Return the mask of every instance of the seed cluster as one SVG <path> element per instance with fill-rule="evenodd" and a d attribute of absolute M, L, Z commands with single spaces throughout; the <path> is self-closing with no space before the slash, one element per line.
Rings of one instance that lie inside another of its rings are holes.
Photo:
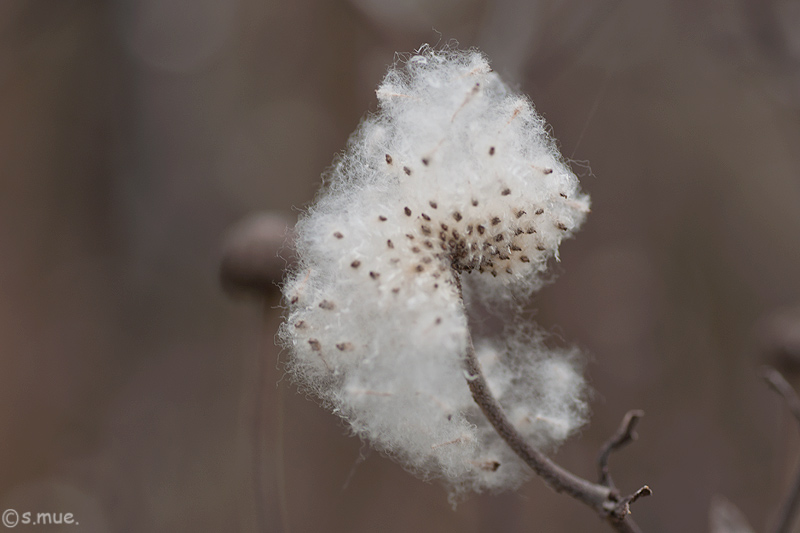
<path fill-rule="evenodd" d="M 425 213 L 420 214 L 419 232 L 428 239 L 424 241 L 429 248 L 435 248 L 440 251 L 434 254 L 435 258 L 446 263 L 459 273 L 468 273 L 476 270 L 481 273 L 487 272 L 496 277 L 501 273 L 512 275 L 517 264 L 545 261 L 545 247 L 536 236 L 536 222 L 533 217 L 526 217 L 527 210 L 517 207 L 512 207 L 510 212 L 502 213 L 503 217 L 497 216 L 488 217 L 477 209 L 469 210 L 463 214 L 459 211 L 455 211 L 449 216 L 440 216 L 436 213 L 433 218 Z M 479 208 L 479 200 L 472 200 L 471 205 Z M 543 209 L 537 209 L 541 216 Z M 432 240 L 436 240 L 436 245 L 432 245 Z M 430 204 L 437 205 L 433 200 Z"/>

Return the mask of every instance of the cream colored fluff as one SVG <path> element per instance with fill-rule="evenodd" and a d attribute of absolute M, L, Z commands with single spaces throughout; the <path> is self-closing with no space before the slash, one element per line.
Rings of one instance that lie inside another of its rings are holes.
<path fill-rule="evenodd" d="M 290 352 L 290 369 L 296 379 L 348 423 L 356 433 L 421 477 L 443 479 L 455 495 L 474 490 L 513 488 L 525 480 L 530 473 L 492 429 L 469 395 L 462 364 L 468 335 L 467 318 L 455 281 L 460 275 L 469 300 L 500 301 L 526 297 L 539 286 L 549 258 L 558 257 L 558 246 L 582 224 L 590 203 L 546 132 L 546 125 L 527 98 L 514 92 L 491 70 L 485 57 L 477 51 L 437 50 L 426 47 L 394 64 L 377 90 L 379 111 L 366 117 L 325 176 L 325 188 L 297 226 L 298 267 L 283 286 L 289 313 L 279 336 Z M 575 352 L 546 350 L 537 334 L 498 331 L 495 337 L 474 339 L 490 386 L 522 433 L 541 449 L 552 449 L 585 422 L 584 382 Z M 506 323 L 522 320 L 510 315 Z"/>

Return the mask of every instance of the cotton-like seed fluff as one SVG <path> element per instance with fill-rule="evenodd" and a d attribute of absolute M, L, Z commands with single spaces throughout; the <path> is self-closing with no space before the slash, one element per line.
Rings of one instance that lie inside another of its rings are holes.
<path fill-rule="evenodd" d="M 298 382 L 349 423 L 353 431 L 424 479 L 441 478 L 455 495 L 471 490 L 514 488 L 531 473 L 494 431 L 469 394 L 463 363 L 468 338 L 467 313 L 455 281 L 459 276 L 470 299 L 496 300 L 525 297 L 539 287 L 549 258 L 558 258 L 559 244 L 582 224 L 590 204 L 546 131 L 546 125 L 527 98 L 514 92 L 491 70 L 485 56 L 475 51 L 423 49 L 392 66 L 377 91 L 379 111 L 365 118 L 325 177 L 326 186 L 296 227 L 296 245 L 299 263 L 282 288 L 289 309 L 279 337 L 290 353 L 289 368 Z M 540 449 L 553 449 L 584 423 L 587 411 L 579 359 L 571 351 L 547 351 L 536 334 L 497 332 L 496 338 L 475 338 L 476 350 L 491 389 L 522 434 Z"/>

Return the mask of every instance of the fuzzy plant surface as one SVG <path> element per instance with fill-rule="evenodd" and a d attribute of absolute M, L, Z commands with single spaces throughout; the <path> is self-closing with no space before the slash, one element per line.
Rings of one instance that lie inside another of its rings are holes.
<path fill-rule="evenodd" d="M 365 117 L 327 173 L 318 197 L 295 228 L 298 265 L 282 287 L 289 311 L 279 337 L 290 353 L 288 367 L 298 383 L 348 423 L 352 431 L 423 479 L 441 479 L 456 497 L 467 492 L 515 488 L 532 474 L 496 433 L 469 394 L 463 361 L 470 337 L 468 318 L 473 307 L 501 309 L 503 326 L 493 335 L 475 336 L 475 349 L 491 390 L 522 434 L 537 448 L 549 452 L 585 422 L 587 410 L 580 358 L 572 350 L 549 350 L 515 305 L 540 287 L 550 259 L 558 257 L 559 244 L 582 224 L 590 204 L 529 99 L 515 92 L 499 78 L 481 52 L 423 47 L 416 54 L 397 58 L 377 90 L 378 111 Z"/>

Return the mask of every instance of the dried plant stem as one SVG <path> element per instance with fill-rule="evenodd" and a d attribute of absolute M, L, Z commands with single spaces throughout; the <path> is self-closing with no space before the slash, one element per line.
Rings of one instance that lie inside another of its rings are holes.
<path fill-rule="evenodd" d="M 644 416 L 644 412 L 640 410 L 630 410 L 624 417 L 617 431 L 603 446 L 598 456 L 599 483 L 604 486 L 615 488 L 615 486 L 609 472 L 608 462 L 611 452 L 616 451 L 637 438 L 635 428 L 639 421 Z"/>
<path fill-rule="evenodd" d="M 467 382 L 473 398 L 497 432 L 519 457 L 556 492 L 563 492 L 592 508 L 617 531 L 623 533 L 640 533 L 640 530 L 630 517 L 629 505 L 640 497 L 650 494 L 650 489 L 646 486 L 630 496 L 624 497 L 613 487 L 588 481 L 564 469 L 527 443 L 508 418 L 502 407 L 490 391 L 476 355 L 471 337 L 469 335 L 465 360 L 465 366 L 467 373 Z M 632 423 L 627 423 L 629 436 L 628 440 L 632 440 Z M 615 446 L 611 446 L 604 455 L 606 459 L 610 450 L 623 444 L 619 443 Z M 641 412 L 636 412 L 637 419 L 641 416 Z"/>

